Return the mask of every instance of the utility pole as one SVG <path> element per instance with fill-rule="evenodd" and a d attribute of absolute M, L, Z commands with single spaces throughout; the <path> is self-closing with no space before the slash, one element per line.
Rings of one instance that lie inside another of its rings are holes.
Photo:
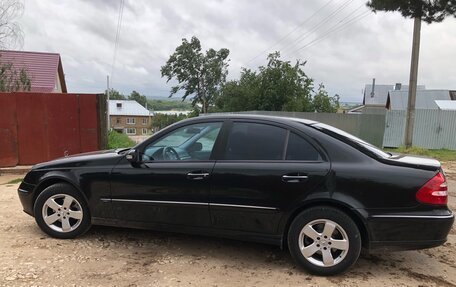
<path fill-rule="evenodd" d="M 107 75 L 107 109 L 106 107 L 107 115 L 107 129 L 108 133 L 110 129 L 110 113 L 109 108 L 110 92 L 109 79 L 109 75 Z"/>
<path fill-rule="evenodd" d="M 421 17 L 414 17 L 414 23 L 413 38 L 411 64 L 409 84 L 408 99 L 408 104 L 406 116 L 405 136 L 404 143 L 407 149 L 412 146 L 413 132 L 415 113 L 416 94 L 417 88 L 417 81 L 418 67 L 419 57 L 420 39 L 421 21 Z"/>

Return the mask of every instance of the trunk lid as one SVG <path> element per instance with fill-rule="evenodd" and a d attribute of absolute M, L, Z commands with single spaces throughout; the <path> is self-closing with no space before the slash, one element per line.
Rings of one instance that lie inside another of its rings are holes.
<path fill-rule="evenodd" d="M 435 159 L 430 158 L 411 155 L 398 154 L 394 154 L 388 158 L 384 158 L 385 163 L 395 165 L 405 166 L 415 168 L 429 170 L 436 170 L 436 171 L 441 169 L 441 165 L 439 161 Z"/>

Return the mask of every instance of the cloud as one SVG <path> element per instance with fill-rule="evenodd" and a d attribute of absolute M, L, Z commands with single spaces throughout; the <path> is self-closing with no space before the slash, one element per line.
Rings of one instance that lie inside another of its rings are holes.
<path fill-rule="evenodd" d="M 374 76 L 381 83 L 408 82 L 412 36 L 413 20 L 403 18 L 397 13 L 367 13 L 365 17 L 336 32 L 331 30 L 367 10 L 363 0 L 306 1 L 301 3 L 290 0 L 279 1 L 267 0 L 240 1 L 228 0 L 188 1 L 182 0 L 168 1 L 126 0 L 119 45 L 112 77 L 112 86 L 128 95 L 133 89 L 147 95 L 167 96 L 170 85 L 160 76 L 160 68 L 184 37 L 189 38 L 194 35 L 200 38 L 204 48 L 229 48 L 230 54 L 229 79 L 238 78 L 241 67 L 255 68 L 266 63 L 267 54 L 276 50 L 281 50 L 284 58 L 293 61 L 298 58 L 307 61 L 306 73 L 318 83 L 324 83 L 330 94 L 340 94 L 345 101 L 361 101 L 361 90 Z M 57 52 L 61 54 L 69 92 L 103 92 L 106 86 L 106 76 L 111 73 L 114 56 L 114 45 L 120 1 L 57 1 L 45 0 L 37 1 L 25 0 L 25 12 L 20 20 L 25 36 L 24 50 Z M 456 22 L 453 17 L 441 23 L 429 25 L 423 23 L 419 73 L 419 82 L 430 88 L 456 88 L 456 40 L 454 36 Z M 274 47 L 270 47 L 292 30 L 296 30 Z M 315 40 L 311 46 L 297 50 Z M 342 9 L 344 3 L 349 3 Z"/>

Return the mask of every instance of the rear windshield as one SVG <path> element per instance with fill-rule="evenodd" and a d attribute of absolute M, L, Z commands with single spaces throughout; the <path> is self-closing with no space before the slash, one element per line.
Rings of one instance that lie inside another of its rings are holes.
<path fill-rule="evenodd" d="M 387 158 L 391 157 L 391 154 L 385 152 L 373 145 L 367 142 L 344 131 L 328 125 L 321 123 L 317 123 L 312 125 L 311 126 L 324 132 L 331 135 L 331 134 L 336 136 L 337 138 L 341 138 L 342 140 L 351 142 L 367 150 L 377 156 L 383 158 Z"/>

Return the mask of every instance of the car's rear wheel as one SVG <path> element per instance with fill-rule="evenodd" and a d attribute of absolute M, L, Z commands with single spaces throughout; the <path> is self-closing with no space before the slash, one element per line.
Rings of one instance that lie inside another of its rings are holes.
<path fill-rule="evenodd" d="M 322 275 L 334 275 L 345 271 L 357 261 L 361 250 L 361 236 L 357 226 L 348 215 L 336 208 L 323 206 L 308 208 L 296 216 L 290 226 L 288 234 L 288 246 L 293 259 L 301 266 L 313 274 Z"/>
<path fill-rule="evenodd" d="M 34 213 L 35 219 L 38 225 L 44 232 L 53 237 L 64 239 L 73 238 L 86 232 L 90 227 L 90 213 L 87 204 L 82 196 L 70 185 L 63 183 L 58 183 L 48 187 L 41 192 L 37 198 L 34 205 Z"/>

